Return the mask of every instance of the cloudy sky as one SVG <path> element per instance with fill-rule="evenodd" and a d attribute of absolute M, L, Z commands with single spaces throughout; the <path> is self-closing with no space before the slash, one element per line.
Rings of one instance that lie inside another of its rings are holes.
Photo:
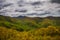
<path fill-rule="evenodd" d="M 60 16 L 60 0 L 0 0 L 0 15 L 11 16 L 12 17 L 16 17 L 22 15 L 23 16 L 36 17 L 40 17 L 53 16 Z"/>

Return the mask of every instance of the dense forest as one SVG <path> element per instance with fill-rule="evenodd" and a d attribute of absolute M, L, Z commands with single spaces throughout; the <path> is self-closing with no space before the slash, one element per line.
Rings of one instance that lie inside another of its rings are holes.
<path fill-rule="evenodd" d="M 0 40 L 60 40 L 60 17 L 51 17 L 51 16 L 43 18 L 37 17 L 32 18 L 30 17 L 15 17 L 1 16 L 0 14 Z"/>

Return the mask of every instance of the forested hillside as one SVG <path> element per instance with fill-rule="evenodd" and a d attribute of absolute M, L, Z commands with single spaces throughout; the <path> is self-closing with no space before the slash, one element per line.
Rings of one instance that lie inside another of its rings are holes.
<path fill-rule="evenodd" d="M 0 40 L 60 40 L 60 17 L 48 17 L 42 18 L 36 17 L 32 18 L 28 17 L 20 17 L 14 18 L 6 16 L 0 16 Z"/>

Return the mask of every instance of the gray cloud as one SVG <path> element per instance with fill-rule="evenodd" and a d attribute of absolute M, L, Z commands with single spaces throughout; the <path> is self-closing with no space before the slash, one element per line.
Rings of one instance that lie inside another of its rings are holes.
<path fill-rule="evenodd" d="M 1 2 L 0 5 L 0 14 L 3 15 L 14 17 L 13 16 L 17 17 L 16 16 L 24 15 L 22 16 L 24 16 L 37 17 L 35 16 L 40 17 L 53 16 L 60 16 L 60 0 L 5 0 L 7 1 L 3 0 L 2 2 L 0 1 Z M 58 3 L 58 1 L 59 1 L 59 2 Z"/>
<path fill-rule="evenodd" d="M 11 3 L 7 3 L 6 0 L 0 0 L 0 10 L 5 8 L 6 7 L 11 6 L 9 5 L 14 5 Z"/>
<path fill-rule="evenodd" d="M 40 1 L 35 2 L 31 3 L 31 5 L 41 5 Z"/>
<path fill-rule="evenodd" d="M 60 0 L 51 0 L 52 3 L 60 3 Z"/>
<path fill-rule="evenodd" d="M 3 7 L 7 7 L 13 4 L 10 4 L 12 3 L 3 5 Z"/>
<path fill-rule="evenodd" d="M 26 10 L 22 9 L 24 10 L 15 10 L 15 12 L 23 12 L 24 13 L 28 11 Z"/>

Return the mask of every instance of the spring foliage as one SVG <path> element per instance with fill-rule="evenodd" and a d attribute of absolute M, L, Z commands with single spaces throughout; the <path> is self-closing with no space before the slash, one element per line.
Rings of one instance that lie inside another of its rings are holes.
<path fill-rule="evenodd" d="M 60 24 L 60 18 L 58 17 L 52 17 L 40 18 L 36 17 L 38 18 L 31 18 L 27 17 L 21 18 L 15 18 L 3 16 L 0 16 L 0 26 L 2 26 L 8 28 L 14 29 L 20 31 L 26 31 L 33 30 L 37 28 L 41 28 L 45 27 L 45 28 L 49 26 L 58 26 L 59 28 Z"/>
<path fill-rule="evenodd" d="M 27 17 L 22 19 L 20 18 L 14 18 L 8 17 L 0 16 L 0 40 L 60 40 L 60 19 L 58 18 L 49 17 L 47 18 L 27 18 Z"/>
<path fill-rule="evenodd" d="M 46 28 L 41 28 L 31 31 L 25 31 L 21 32 L 11 29 L 6 28 L 4 27 L 0 27 L 0 40 L 60 40 L 60 29 L 59 29 L 55 27 L 50 26 Z"/>

